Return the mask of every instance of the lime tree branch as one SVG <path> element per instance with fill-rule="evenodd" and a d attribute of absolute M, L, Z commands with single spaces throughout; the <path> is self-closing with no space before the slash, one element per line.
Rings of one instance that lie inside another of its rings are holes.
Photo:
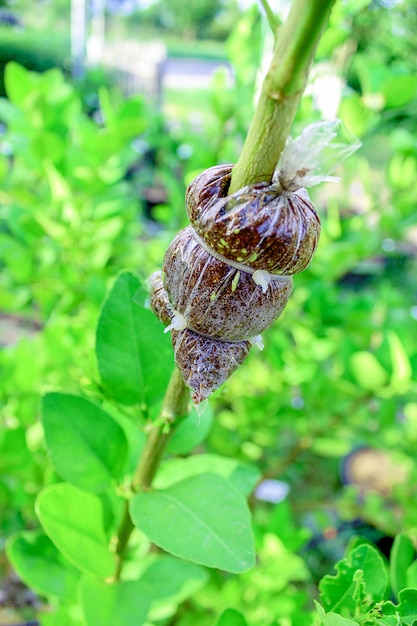
<path fill-rule="evenodd" d="M 294 0 L 287 22 L 279 30 L 271 64 L 264 82 L 259 100 L 242 153 L 233 171 L 230 191 L 233 192 L 248 184 L 270 180 L 289 133 L 300 100 L 306 85 L 308 74 L 318 42 L 327 22 L 334 0 Z M 178 369 L 176 367 L 169 383 L 159 418 L 151 425 L 145 446 L 132 482 L 132 491 L 145 491 L 150 488 L 162 458 L 169 439 L 177 424 L 187 413 L 189 394 Z M 119 563 L 116 578 L 120 577 L 124 553 L 134 527 L 129 514 L 129 503 L 126 502 L 124 514 L 117 537 L 116 547 Z M 267 0 L 262 0 L 272 28 L 276 25 L 268 6 Z"/>
<path fill-rule="evenodd" d="M 188 414 L 189 392 L 177 367 L 175 367 L 167 388 L 159 417 L 152 424 L 148 431 L 146 443 L 133 478 L 132 491 L 145 491 L 150 488 L 164 453 L 168 441 L 179 422 Z M 116 552 L 118 556 L 118 567 L 116 578 L 120 576 L 124 553 L 134 527 L 129 512 L 129 502 L 126 501 L 122 520 L 119 528 L 116 545 Z"/>
<path fill-rule="evenodd" d="M 159 418 L 153 423 L 148 435 L 147 440 L 134 477 L 132 486 L 134 491 L 147 490 L 150 486 L 158 468 L 168 441 L 179 421 L 188 414 L 189 392 L 183 381 L 180 371 L 175 367 L 167 388 L 164 400 Z"/>
<path fill-rule="evenodd" d="M 306 85 L 309 72 L 320 37 L 326 25 L 335 0 L 294 0 L 287 21 L 279 30 L 270 66 L 263 83 L 259 99 L 240 158 L 233 170 L 229 193 L 233 193 L 246 185 L 264 181 L 270 181 L 290 131 L 298 106 Z"/>

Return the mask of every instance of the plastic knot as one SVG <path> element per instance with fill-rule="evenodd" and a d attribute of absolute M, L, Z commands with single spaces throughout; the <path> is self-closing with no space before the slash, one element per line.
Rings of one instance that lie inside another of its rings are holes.
<path fill-rule="evenodd" d="M 268 272 L 264 270 L 257 270 L 253 273 L 252 277 L 255 283 L 261 287 L 263 293 L 266 293 L 268 289 L 269 284 L 271 280 L 271 278 Z"/>
<path fill-rule="evenodd" d="M 252 345 L 257 346 L 261 352 L 264 348 L 264 345 L 262 335 L 259 334 L 255 336 L 250 338 L 249 341 L 251 344 Z"/>
<path fill-rule="evenodd" d="M 172 330 L 174 330 L 178 331 L 183 330 L 187 328 L 187 322 L 183 315 L 177 311 L 174 311 L 174 315 L 171 320 L 171 324 L 164 329 L 164 333 L 166 333 Z"/>

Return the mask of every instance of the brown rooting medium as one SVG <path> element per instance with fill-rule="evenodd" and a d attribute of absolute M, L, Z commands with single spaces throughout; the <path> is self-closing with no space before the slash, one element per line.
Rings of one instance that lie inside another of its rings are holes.
<path fill-rule="evenodd" d="M 190 330 L 186 329 L 181 331 L 172 331 L 171 338 L 174 349 L 176 362 L 182 374 L 185 383 L 191 389 L 193 401 L 198 404 L 208 397 L 225 382 L 244 360 L 249 352 L 251 345 L 249 341 L 231 342 L 222 341 L 202 336 Z M 150 289 L 151 307 L 155 314 L 165 325 L 169 324 L 174 315 L 161 279 L 161 271 L 153 273 L 148 281 Z"/>
<path fill-rule="evenodd" d="M 259 285 L 255 283 L 251 274 L 232 267 L 210 255 L 194 238 L 192 227 L 187 227 L 179 233 L 167 250 L 164 261 L 164 285 L 168 294 L 172 307 L 184 317 L 188 328 L 203 335 L 228 341 L 243 341 L 261 333 L 272 324 L 282 311 L 290 296 L 293 286 L 291 276 L 271 281 L 265 293 Z"/>
<path fill-rule="evenodd" d="M 223 165 L 210 168 L 197 177 L 187 189 L 186 202 L 187 212 L 193 227 L 209 248 L 227 259 L 247 266 L 255 270 L 262 270 L 276 274 L 292 275 L 305 269 L 310 262 L 317 246 L 320 230 L 320 221 L 305 189 L 287 192 L 278 184 L 261 183 L 245 187 L 237 192 L 228 196 L 227 191 L 230 184 L 232 165 Z"/>
<path fill-rule="evenodd" d="M 197 404 L 207 398 L 228 379 L 235 370 L 243 363 L 249 352 L 251 345 L 248 341 L 230 342 L 215 340 L 186 329 L 181 331 L 172 331 L 172 341 L 175 353 L 176 362 L 187 386 L 191 388 L 193 401 Z"/>

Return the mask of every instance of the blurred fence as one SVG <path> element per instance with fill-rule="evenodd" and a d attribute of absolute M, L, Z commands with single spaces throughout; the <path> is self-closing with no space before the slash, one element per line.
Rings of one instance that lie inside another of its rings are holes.
<path fill-rule="evenodd" d="M 166 58 L 166 49 L 164 44 L 158 41 L 150 42 L 139 42 L 131 40 L 126 40 L 115 42 L 105 42 L 101 49 L 99 62 L 110 72 L 116 84 L 127 97 L 140 92 L 151 102 L 159 104 L 161 96 L 161 87 L 163 68 Z"/>

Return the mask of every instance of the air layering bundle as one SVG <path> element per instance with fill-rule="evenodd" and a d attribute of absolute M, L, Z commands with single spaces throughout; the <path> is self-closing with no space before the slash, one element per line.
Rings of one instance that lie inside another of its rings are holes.
<path fill-rule="evenodd" d="M 244 360 L 253 344 L 262 347 L 261 333 L 277 319 L 288 300 L 293 288 L 292 276 L 304 270 L 312 259 L 320 234 L 320 221 L 305 188 L 326 180 L 336 180 L 326 174 L 359 146 L 358 141 L 340 142 L 340 122 L 322 122 L 311 125 L 295 140 L 289 140 L 271 181 L 247 186 L 228 196 L 233 165 L 221 165 L 210 168 L 197 177 L 187 189 L 186 206 L 191 225 L 180 231 L 165 254 L 163 272 L 157 272 L 150 277 L 151 305 L 156 314 L 172 333 L 172 340 L 177 364 L 196 404 L 205 399 L 227 379 Z"/>

